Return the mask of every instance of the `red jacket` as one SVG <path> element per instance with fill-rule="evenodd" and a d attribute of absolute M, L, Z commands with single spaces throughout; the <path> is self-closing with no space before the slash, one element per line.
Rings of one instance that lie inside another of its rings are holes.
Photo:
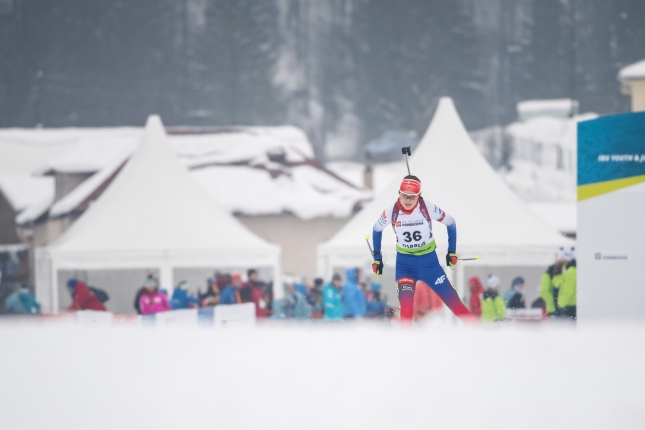
<path fill-rule="evenodd" d="M 245 285 L 240 292 L 241 300 L 243 303 L 252 302 L 255 304 L 257 318 L 266 318 L 268 314 L 267 304 L 264 295 L 264 286 L 262 283 L 249 281 Z"/>
<path fill-rule="evenodd" d="M 73 301 L 71 305 L 67 310 L 90 310 L 105 311 L 107 310 L 103 303 L 99 301 L 95 294 L 89 290 L 85 283 L 77 281 L 75 291 L 73 295 Z"/>
<path fill-rule="evenodd" d="M 481 303 L 480 296 L 484 289 L 478 277 L 471 277 L 469 280 L 470 293 L 469 303 L 470 311 L 475 317 L 480 318 L 481 316 Z"/>

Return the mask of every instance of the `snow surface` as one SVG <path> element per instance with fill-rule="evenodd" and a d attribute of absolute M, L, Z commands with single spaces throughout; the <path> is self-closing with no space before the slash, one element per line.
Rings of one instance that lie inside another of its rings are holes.
<path fill-rule="evenodd" d="M 624 67 L 620 70 L 618 75 L 618 79 L 624 81 L 632 80 L 645 79 L 645 59 L 640 61 Z"/>
<path fill-rule="evenodd" d="M 570 328 L 539 325 L 482 329 L 432 323 L 406 330 L 397 326 L 348 323 L 292 326 L 270 325 L 254 329 L 166 327 L 86 327 L 1 324 L 0 329 L 0 365 L 6 370 L 0 389 L 3 428 L 14 429 L 221 429 L 503 429 L 641 429 L 645 420 L 645 347 L 645 325 L 641 323 L 592 325 Z"/>

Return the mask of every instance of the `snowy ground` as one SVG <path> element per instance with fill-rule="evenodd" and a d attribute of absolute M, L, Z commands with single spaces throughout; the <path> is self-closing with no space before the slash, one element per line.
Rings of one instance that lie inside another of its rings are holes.
<path fill-rule="evenodd" d="M 543 326 L 484 329 L 448 326 L 439 322 L 409 330 L 387 325 L 331 325 L 271 326 L 254 329 L 170 328 L 39 326 L 0 325 L 2 380 L 0 387 L 0 425 L 7 429 L 343 429 L 640 429 L 645 421 L 645 323 L 589 325 L 578 328 Z"/>

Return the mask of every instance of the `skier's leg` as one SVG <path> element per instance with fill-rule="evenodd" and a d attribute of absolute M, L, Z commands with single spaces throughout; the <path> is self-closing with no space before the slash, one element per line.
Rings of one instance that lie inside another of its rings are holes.
<path fill-rule="evenodd" d="M 397 280 L 397 288 L 400 305 L 400 315 L 402 321 L 410 321 L 413 319 L 414 293 L 416 281 L 414 278 L 408 277 L 402 277 Z"/>
<path fill-rule="evenodd" d="M 442 300 L 457 317 L 465 321 L 471 321 L 476 319 L 463 303 L 459 297 L 456 291 L 448 280 L 443 268 L 439 265 L 437 259 L 437 264 L 424 267 L 424 272 L 421 278 L 432 290 L 436 292 Z"/>
<path fill-rule="evenodd" d="M 396 271 L 395 276 L 397 280 L 397 289 L 400 305 L 400 316 L 401 320 L 410 322 L 413 317 L 413 313 L 414 293 L 416 281 L 415 272 L 414 268 L 403 264 L 397 259 Z"/>

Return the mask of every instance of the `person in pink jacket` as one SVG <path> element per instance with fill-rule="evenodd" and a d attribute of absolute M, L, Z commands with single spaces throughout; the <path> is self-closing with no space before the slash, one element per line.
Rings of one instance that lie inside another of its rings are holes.
<path fill-rule="evenodd" d="M 140 298 L 140 306 L 141 314 L 154 314 L 170 310 L 172 309 L 167 299 L 166 295 L 158 290 L 158 285 L 157 280 L 153 277 L 149 275 L 144 285 L 145 291 Z"/>

